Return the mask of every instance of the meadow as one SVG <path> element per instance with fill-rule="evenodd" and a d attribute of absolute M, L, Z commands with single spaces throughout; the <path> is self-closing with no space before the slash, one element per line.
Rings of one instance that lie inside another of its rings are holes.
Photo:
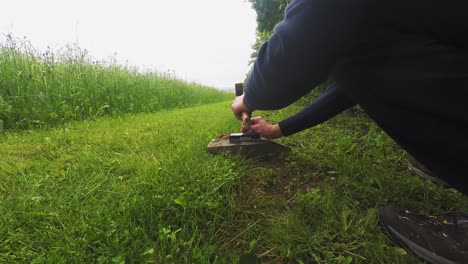
<path fill-rule="evenodd" d="M 47 65 L 44 59 L 21 53 L 16 53 L 3 47 L 0 65 L 3 112 L 1 117 L 5 126 L 0 135 L 0 263 L 254 263 L 248 260 L 257 259 L 262 263 L 417 263 L 421 262 L 390 241 L 377 221 L 377 209 L 387 205 L 399 205 L 422 213 L 468 211 L 468 200 L 455 190 L 443 188 L 422 180 L 409 172 L 406 167 L 409 157 L 359 109 L 351 109 L 323 124 L 280 140 L 293 151 L 283 156 L 264 158 L 247 158 L 234 155 L 211 155 L 206 152 L 208 141 L 222 133 L 236 132 L 240 125 L 230 111 L 230 101 L 234 95 L 154 74 L 144 74 L 119 66 L 94 65 L 80 60 L 77 65 L 56 57 L 55 72 L 43 78 L 42 71 Z M 301 109 L 318 94 L 312 93 L 289 107 L 279 111 L 259 113 L 274 123 Z M 59 98 L 57 94 L 72 98 L 64 106 Z M 28 82 L 19 77 L 30 73 L 35 75 Z M 37 99 L 51 89 L 44 103 Z M 73 111 L 82 102 L 84 110 Z M 103 105 L 110 105 L 99 112 Z"/>
<path fill-rule="evenodd" d="M 232 94 L 193 83 L 188 83 L 178 79 L 174 74 L 153 72 L 148 70 L 143 72 L 132 66 L 117 64 L 114 58 L 104 61 L 94 60 L 87 51 L 72 44 L 60 50 L 37 51 L 27 40 L 18 39 L 8 34 L 6 42 L 0 44 L 0 119 L 3 123 L 3 127 L 9 129 L 24 129 L 36 127 L 48 127 L 76 120 L 82 120 L 104 116 L 120 116 L 124 114 L 145 113 L 155 112 L 164 109 L 179 108 L 227 100 Z"/>

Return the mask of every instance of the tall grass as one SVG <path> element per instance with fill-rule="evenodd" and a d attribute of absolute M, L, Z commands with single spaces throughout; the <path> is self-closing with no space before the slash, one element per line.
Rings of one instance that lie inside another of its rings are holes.
<path fill-rule="evenodd" d="M 73 120 L 81 120 L 106 115 L 119 115 L 127 113 L 156 112 L 162 109 L 179 108 L 215 102 L 232 98 L 231 94 L 192 83 L 182 81 L 171 75 L 149 72 L 141 73 L 136 68 L 120 65 L 114 61 L 93 61 L 86 50 L 81 49 L 75 45 L 71 45 L 60 51 L 49 50 L 42 52 L 36 51 L 28 41 L 16 39 L 7 34 L 7 40 L 0 44 L 0 120 L 4 127 L 17 129 L 28 128 L 34 126 L 46 126 L 58 124 Z"/>

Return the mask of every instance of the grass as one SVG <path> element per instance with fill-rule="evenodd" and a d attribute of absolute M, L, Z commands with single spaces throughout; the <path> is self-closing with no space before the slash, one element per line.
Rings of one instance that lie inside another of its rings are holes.
<path fill-rule="evenodd" d="M 352 109 L 319 126 L 281 140 L 293 150 L 287 155 L 265 159 L 247 159 L 243 157 L 226 155 L 212 156 L 205 151 L 207 143 L 219 134 L 238 131 L 239 123 L 233 117 L 229 107 L 230 94 L 150 73 L 142 74 L 127 67 L 90 61 L 85 52 L 73 47 L 59 56 L 51 52 L 39 55 L 24 42 L 19 44 L 12 39 L 0 48 L 0 211 L 0 263 L 238 263 L 257 258 L 263 263 L 416 263 L 421 262 L 392 243 L 377 222 L 378 209 L 387 205 L 397 205 L 423 213 L 468 212 L 468 199 L 453 189 L 444 189 L 422 180 L 406 171 L 408 155 L 358 109 Z M 313 99 L 313 94 L 281 111 L 258 113 L 275 122 L 293 114 Z"/>
<path fill-rule="evenodd" d="M 391 243 L 375 219 L 378 208 L 390 204 L 400 205 L 422 212 L 443 212 L 468 209 L 468 200 L 456 191 L 443 189 L 423 181 L 405 170 L 406 154 L 365 117 L 348 112 L 318 127 L 284 139 L 283 143 L 292 147 L 292 154 L 268 160 L 248 160 L 233 156 L 213 156 L 206 153 L 205 148 L 210 139 L 221 133 L 238 130 L 238 124 L 230 112 L 228 102 L 182 109 L 166 110 L 156 113 L 78 122 L 51 129 L 4 133 L 0 139 L 0 250 L 0 262 L 13 263 L 90 263 L 234 263 L 244 254 L 251 251 L 264 263 L 415 263 L 419 261 Z M 298 104 L 285 110 L 267 114 L 269 119 L 279 119 L 301 108 Z"/>
<path fill-rule="evenodd" d="M 220 230 L 226 219 L 232 218 L 232 212 L 225 209 L 233 206 L 233 196 L 229 197 L 239 180 L 236 161 L 219 156 L 211 156 L 204 151 L 210 139 L 223 130 L 231 130 L 225 123 L 225 115 L 211 115 L 220 110 L 221 104 L 175 111 L 162 111 L 153 115 L 143 115 L 78 123 L 51 130 L 6 134 L 2 136 L 0 152 L 3 158 L 0 164 L 1 189 L 0 262 L 73 262 L 78 263 L 101 262 L 151 262 L 172 261 L 176 263 L 197 261 L 203 263 L 220 256 Z M 203 129 L 186 129 L 190 126 Z"/>
<path fill-rule="evenodd" d="M 0 122 L 5 129 L 25 129 L 33 127 L 47 127 L 57 125 L 76 120 L 81 120 L 103 116 L 120 116 L 124 114 L 145 113 L 155 112 L 164 109 L 180 108 L 209 103 L 222 101 L 232 97 L 231 93 L 224 92 L 192 83 L 184 82 L 171 75 L 152 72 L 143 73 L 132 67 L 119 65 L 114 61 L 95 61 L 88 55 L 87 51 L 75 46 L 69 46 L 62 50 L 57 51 L 49 50 L 42 52 L 35 50 L 30 43 L 24 40 L 19 40 L 8 34 L 6 42 L 0 44 Z"/>

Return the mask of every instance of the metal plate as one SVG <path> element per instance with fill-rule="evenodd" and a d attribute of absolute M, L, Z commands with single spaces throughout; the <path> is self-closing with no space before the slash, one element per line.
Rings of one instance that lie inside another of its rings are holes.
<path fill-rule="evenodd" d="M 218 137 L 210 142 L 207 147 L 208 152 L 213 154 L 224 153 L 228 152 L 238 154 L 251 156 L 255 156 L 272 154 L 276 154 L 291 151 L 288 147 L 271 140 L 261 139 L 257 141 L 253 142 L 230 142 L 228 138 L 222 138 Z"/>

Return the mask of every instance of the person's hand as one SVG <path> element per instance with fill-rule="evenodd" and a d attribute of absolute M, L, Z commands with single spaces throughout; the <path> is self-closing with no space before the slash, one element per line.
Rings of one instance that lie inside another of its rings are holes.
<path fill-rule="evenodd" d="M 244 97 L 244 95 L 240 95 L 242 96 L 237 96 L 232 103 L 231 108 L 233 113 L 238 120 L 242 120 L 242 112 L 246 112 L 251 115 L 252 111 L 243 101 Z"/>
<path fill-rule="evenodd" d="M 262 117 L 258 116 L 260 117 L 253 117 L 251 120 L 251 130 L 254 132 L 267 139 L 274 139 L 279 138 L 283 136 L 282 132 L 278 124 L 274 125 L 271 124 Z M 240 130 L 244 133 L 247 132 L 244 125 L 242 125 Z"/>

